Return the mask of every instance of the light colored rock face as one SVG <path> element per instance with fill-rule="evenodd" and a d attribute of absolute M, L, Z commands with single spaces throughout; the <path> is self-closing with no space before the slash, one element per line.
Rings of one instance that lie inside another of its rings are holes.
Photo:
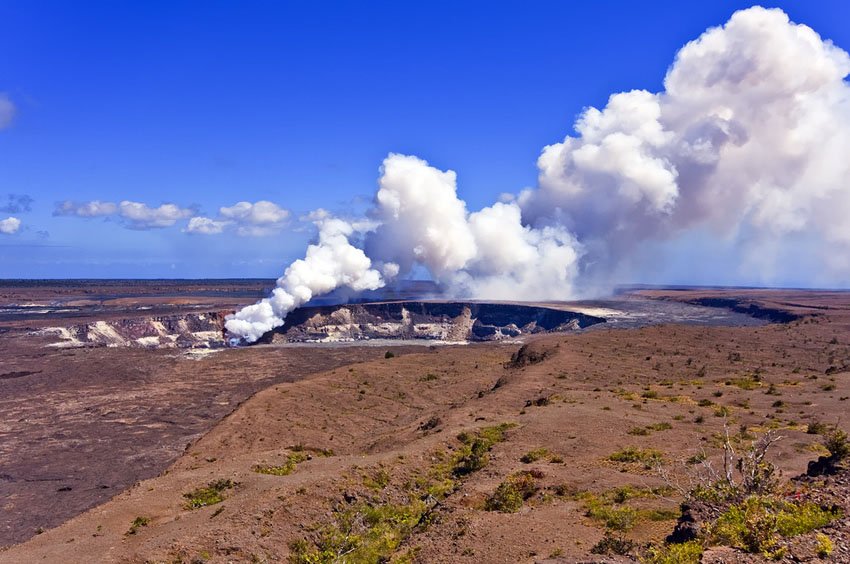
<path fill-rule="evenodd" d="M 284 327 L 266 336 L 264 342 L 339 342 L 378 339 L 411 339 L 450 342 L 493 341 L 517 338 L 534 333 L 575 330 L 604 320 L 580 314 L 540 307 L 500 304 L 424 302 L 399 302 L 302 308 L 291 313 Z M 201 313 L 182 315 L 105 320 L 65 327 L 54 327 L 41 330 L 40 334 L 54 336 L 58 341 L 51 346 L 68 347 L 95 346 L 151 348 L 215 349 L 227 346 L 223 327 L 225 313 Z"/>
<path fill-rule="evenodd" d="M 396 302 L 303 308 L 291 313 L 283 327 L 266 336 L 264 340 L 278 342 L 332 342 L 377 339 L 423 339 L 448 342 L 493 341 L 516 338 L 529 334 L 557 331 L 570 331 L 605 321 L 601 319 L 576 313 L 540 307 L 506 304 L 427 302 Z"/>
<path fill-rule="evenodd" d="M 154 348 L 219 348 L 225 346 L 223 331 L 224 314 L 206 313 L 146 318 L 137 318 L 114 320 L 104 320 L 67 327 L 56 327 L 43 329 L 38 333 L 56 337 L 60 340 L 54 346 L 67 347 L 94 346 Z"/>

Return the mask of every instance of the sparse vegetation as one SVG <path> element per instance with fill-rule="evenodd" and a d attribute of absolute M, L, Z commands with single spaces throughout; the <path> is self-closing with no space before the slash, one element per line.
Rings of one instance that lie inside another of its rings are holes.
<path fill-rule="evenodd" d="M 182 495 L 185 499 L 184 507 L 187 509 L 196 509 L 222 502 L 224 498 L 223 492 L 234 487 L 236 484 L 229 479 L 220 479 L 209 483 L 207 486 L 198 488 Z"/>
<path fill-rule="evenodd" d="M 823 441 L 823 445 L 830 453 L 831 457 L 835 463 L 841 462 L 850 456 L 850 442 L 847 433 L 837 427 L 835 427 L 824 434 Z"/>
<path fill-rule="evenodd" d="M 143 516 L 137 516 L 133 521 L 126 535 L 135 535 L 141 527 L 146 527 L 150 522 L 150 518 Z"/>
<path fill-rule="evenodd" d="M 669 492 L 664 488 L 637 488 L 630 486 L 624 486 L 598 494 L 587 492 L 581 493 L 576 496 L 583 504 L 586 516 L 601 523 L 608 530 L 624 532 L 631 530 L 638 522 L 645 521 L 673 520 L 678 517 L 678 511 L 662 509 L 639 509 L 624 504 L 632 499 L 643 498 L 656 498 Z"/>
<path fill-rule="evenodd" d="M 548 449 L 544 448 L 539 448 L 528 452 L 523 455 L 520 459 L 521 462 L 527 464 L 535 462 L 542 459 L 547 459 L 551 457 L 551 454 Z"/>
<path fill-rule="evenodd" d="M 826 535 L 822 533 L 817 533 L 816 538 L 816 555 L 820 558 L 828 558 L 832 554 L 834 547 L 832 540 Z"/>
<path fill-rule="evenodd" d="M 602 539 L 593 546 L 590 551 L 593 554 L 629 555 L 635 548 L 635 543 L 622 537 L 615 537 L 610 531 L 606 531 Z"/>
<path fill-rule="evenodd" d="M 662 545 L 650 547 L 643 561 L 647 564 L 699 564 L 704 549 L 701 542 L 696 540 L 692 540 L 684 543 L 666 543 Z"/>
<path fill-rule="evenodd" d="M 308 454 L 303 451 L 296 451 L 290 453 L 284 463 L 280 465 L 266 465 L 258 464 L 253 467 L 253 471 L 262 474 L 281 476 L 285 476 L 291 474 L 299 463 L 306 461 L 308 458 Z"/>
<path fill-rule="evenodd" d="M 385 468 L 381 467 L 374 472 L 363 476 L 363 485 L 371 489 L 378 491 L 382 490 L 390 484 L 391 480 L 391 475 Z"/>
<path fill-rule="evenodd" d="M 516 512 L 522 507 L 523 503 L 537 492 L 538 488 L 535 478 L 532 472 L 522 471 L 510 475 L 497 487 L 495 491 L 487 500 L 485 504 L 485 509 L 489 511 L 496 511 L 510 513 Z"/>
<path fill-rule="evenodd" d="M 647 470 L 661 464 L 663 461 L 663 455 L 660 451 L 653 449 L 642 449 L 634 447 L 628 447 L 615 452 L 608 456 L 609 460 L 622 463 L 641 463 Z"/>
<path fill-rule="evenodd" d="M 824 509 L 811 502 L 796 503 L 783 500 L 777 496 L 752 495 L 729 507 L 711 526 L 707 535 L 709 542 L 731 546 L 753 553 L 758 553 L 771 558 L 781 556 L 783 549 L 779 542 L 781 537 L 792 537 L 825 526 L 842 515 L 836 510 Z"/>
<path fill-rule="evenodd" d="M 405 484 L 403 494 L 408 500 L 403 502 L 382 500 L 365 501 L 353 507 L 340 504 L 334 511 L 331 522 L 314 527 L 310 539 L 301 539 L 290 543 L 291 559 L 292 564 L 310 564 L 340 562 L 386 562 L 408 536 L 418 527 L 427 527 L 433 508 L 454 490 L 465 476 L 485 466 L 488 460 L 487 453 L 496 443 L 505 440 L 507 431 L 516 425 L 511 422 L 459 434 L 460 447 L 450 456 L 440 452 L 433 454 L 437 461 L 427 471 Z M 379 490 L 391 487 L 390 475 L 381 467 L 374 475 L 387 478 L 369 478 L 377 484 L 384 484 Z"/>

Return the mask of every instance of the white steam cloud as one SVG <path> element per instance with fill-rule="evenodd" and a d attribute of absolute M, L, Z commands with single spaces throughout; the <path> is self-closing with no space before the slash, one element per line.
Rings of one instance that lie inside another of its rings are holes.
<path fill-rule="evenodd" d="M 282 324 L 286 315 L 291 311 L 307 302 L 314 296 L 323 294 L 341 286 L 347 286 L 356 291 L 372 290 L 382 287 L 385 283 L 381 273 L 372 268 L 372 262 L 362 250 L 352 245 L 350 239 L 356 232 L 357 225 L 319 213 L 314 222 L 319 230 L 319 242 L 308 246 L 305 257 L 292 263 L 277 282 L 277 286 L 270 297 L 243 309 L 228 318 L 226 325 L 228 331 L 251 342 L 255 341 L 265 333 Z"/>
<path fill-rule="evenodd" d="M 604 109 L 586 108 L 575 124 L 576 135 L 544 148 L 539 159 L 539 186 L 471 214 L 457 193 L 455 172 L 438 170 L 416 156 L 390 155 L 383 163 L 374 209 L 368 215 L 375 223 L 357 247 L 349 239 L 354 227 L 342 220 L 321 220 L 319 243 L 308 248 L 307 257 L 290 265 L 271 298 L 238 312 L 226 323 L 229 332 L 250 342 L 282 323 L 287 312 L 317 295 L 343 285 L 358 289 L 381 287 L 387 278 L 408 272 L 419 264 L 454 293 L 481 298 L 568 298 L 604 283 L 617 283 L 612 278 L 644 243 L 673 240 L 696 230 L 705 230 L 724 240 L 757 247 L 760 267 L 767 269 L 790 237 L 809 239 L 823 266 L 850 276 L 850 137 L 850 55 L 806 26 L 794 24 L 782 10 L 756 7 L 736 12 L 724 26 L 710 29 L 678 51 L 660 93 L 637 90 L 612 95 Z"/>

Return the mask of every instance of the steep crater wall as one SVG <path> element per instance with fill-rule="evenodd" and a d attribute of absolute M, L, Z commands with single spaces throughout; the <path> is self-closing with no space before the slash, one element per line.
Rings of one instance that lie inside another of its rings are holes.
<path fill-rule="evenodd" d="M 181 315 L 141 317 L 120 319 L 102 320 L 62 327 L 50 327 L 41 330 L 37 333 L 59 337 L 62 346 L 96 346 L 158 348 L 219 348 L 225 346 L 224 333 L 225 312 L 206 312 Z"/>
<path fill-rule="evenodd" d="M 476 341 L 495 341 L 539 333 L 572 331 L 606 321 L 602 318 L 579 313 L 529 305 L 490 303 L 404 301 L 300 308 L 290 313 L 283 326 L 265 335 L 259 342 L 324 342 L 381 339 L 424 339 L 453 342 Z"/>

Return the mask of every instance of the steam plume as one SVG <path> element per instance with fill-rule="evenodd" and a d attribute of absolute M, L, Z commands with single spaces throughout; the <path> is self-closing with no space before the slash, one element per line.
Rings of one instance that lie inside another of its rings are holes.
<path fill-rule="evenodd" d="M 678 51 L 659 94 L 641 90 L 613 94 L 604 109 L 587 108 L 576 121 L 575 134 L 544 148 L 539 158 L 539 187 L 524 190 L 514 199 L 471 213 L 457 194 L 456 173 L 436 169 L 417 157 L 390 154 L 383 164 L 371 217 L 375 223 L 362 241 L 362 250 L 349 242 L 352 226 L 340 220 L 323 220 L 349 229 L 320 224 L 319 242 L 289 268 L 271 298 L 238 312 L 226 325 L 229 331 L 252 342 L 262 331 L 281 324 L 286 313 L 316 295 L 342 285 L 357 289 L 380 287 L 390 275 L 403 275 L 420 264 L 454 293 L 481 298 L 569 298 L 603 281 L 610 283 L 632 254 L 646 243 L 673 240 L 700 228 L 733 245 L 748 245 L 759 250 L 760 267 L 768 266 L 791 236 L 808 240 L 821 265 L 847 279 L 850 269 L 850 163 L 846 155 L 850 142 L 850 56 L 805 25 L 794 24 L 782 10 L 755 7 L 735 13 L 724 26 L 710 29 Z M 385 266 L 383 275 L 372 268 L 372 260 Z"/>
<path fill-rule="evenodd" d="M 356 291 L 373 290 L 382 287 L 385 283 L 380 272 L 372 268 L 372 262 L 362 250 L 352 245 L 349 240 L 358 226 L 322 213 L 317 215 L 314 222 L 319 229 L 319 241 L 308 246 L 305 257 L 292 263 L 277 282 L 277 286 L 270 297 L 244 308 L 228 319 L 225 326 L 229 332 L 253 343 L 265 333 L 282 324 L 285 317 L 289 312 L 307 302 L 315 295 L 321 295 L 341 286 L 346 286 Z"/>

